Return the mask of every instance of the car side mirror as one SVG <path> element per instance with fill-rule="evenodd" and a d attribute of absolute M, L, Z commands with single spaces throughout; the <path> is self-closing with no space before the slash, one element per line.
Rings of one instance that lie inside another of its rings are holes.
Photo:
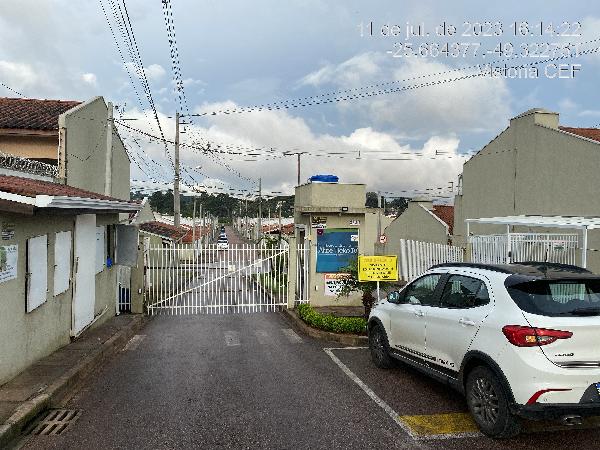
<path fill-rule="evenodd" d="M 400 296 L 401 298 L 399 291 L 391 291 L 387 296 L 387 298 L 388 302 L 393 303 L 399 303 L 400 301 Z"/>

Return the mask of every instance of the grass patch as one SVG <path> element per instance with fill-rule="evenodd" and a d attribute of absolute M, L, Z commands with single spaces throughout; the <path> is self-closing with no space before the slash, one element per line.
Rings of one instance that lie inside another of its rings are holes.
<path fill-rule="evenodd" d="M 361 317 L 337 317 L 330 314 L 326 315 L 321 314 L 313 309 L 309 304 L 300 304 L 297 308 L 299 317 L 307 324 L 312 327 L 326 331 L 337 333 L 362 334 L 365 334 L 366 320 Z"/>

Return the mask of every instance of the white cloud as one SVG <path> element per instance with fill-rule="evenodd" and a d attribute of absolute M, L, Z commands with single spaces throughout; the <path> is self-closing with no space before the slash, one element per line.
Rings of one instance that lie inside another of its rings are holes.
<path fill-rule="evenodd" d="M 149 80 L 154 81 L 158 81 L 164 77 L 166 73 L 165 69 L 159 64 L 151 64 L 144 69 L 146 75 Z"/>
<path fill-rule="evenodd" d="M 460 77 L 462 73 L 447 73 L 454 68 L 441 63 L 421 58 L 407 58 L 400 61 L 380 53 L 371 52 L 357 55 L 337 65 L 329 64 L 303 77 L 298 84 L 325 87 L 329 87 L 332 91 L 348 89 L 392 81 L 386 88 L 403 87 L 438 81 L 435 85 L 370 97 L 361 101 L 339 102 L 338 109 L 349 116 L 357 116 L 366 122 L 382 128 L 393 128 L 402 134 L 424 138 L 434 134 L 487 131 L 498 129 L 510 115 L 511 97 L 505 80 L 501 78 L 477 77 L 449 82 L 444 80 Z M 428 74 L 439 74 L 431 76 L 423 77 Z"/>
<path fill-rule="evenodd" d="M 43 82 L 42 81 L 32 66 L 28 64 L 2 60 L 0 60 L 0 79 L 2 79 L 4 83 L 17 90 L 25 90 L 33 87 Z"/>
<path fill-rule="evenodd" d="M 97 76 L 93 73 L 85 73 L 83 74 L 82 74 L 81 78 L 83 82 L 92 86 L 95 87 L 97 86 Z"/>
<path fill-rule="evenodd" d="M 462 168 L 464 158 L 458 155 L 459 139 L 452 134 L 430 136 L 421 146 L 400 141 L 389 133 L 378 131 L 371 127 L 361 127 L 346 135 L 321 134 L 315 133 L 302 118 L 296 117 L 285 111 L 265 111 L 242 115 L 210 116 L 200 125 L 186 125 L 187 133 L 182 136 L 182 143 L 198 141 L 200 136 L 212 143 L 231 144 L 228 151 L 239 152 L 237 146 L 261 148 L 258 152 L 263 155 L 254 162 L 242 161 L 253 158 L 246 154 L 250 150 L 242 150 L 243 155 L 222 154 L 218 156 L 234 169 L 249 177 L 262 176 L 264 190 L 292 193 L 296 182 L 296 156 L 282 156 L 281 151 L 309 151 L 311 155 L 302 155 L 302 180 L 316 173 L 334 173 L 340 176 L 341 182 L 366 183 L 368 189 L 394 192 L 415 189 L 446 187 L 449 181 L 455 181 Z M 233 175 L 206 155 L 182 145 L 181 157 L 183 164 L 189 167 L 203 166 L 200 171 L 210 176 L 211 184 L 216 180 L 251 189 L 256 189 Z M 162 162 L 165 167 L 170 167 L 164 155 L 164 147 L 141 137 L 140 141 L 149 159 Z M 194 111 L 213 110 L 236 107 L 232 101 L 216 104 L 207 104 Z M 162 116 L 164 133 L 172 140 L 174 129 L 173 120 Z M 127 111 L 125 116 L 143 119 L 143 115 L 138 111 Z M 141 120 L 132 123 L 151 132 L 157 133 Z M 274 148 L 276 158 L 267 158 L 267 152 Z M 327 153 L 344 153 L 336 156 L 328 156 Z"/>
<path fill-rule="evenodd" d="M 578 106 L 579 105 L 569 98 L 564 98 L 558 102 L 558 104 L 561 110 L 572 110 L 578 107 Z"/>

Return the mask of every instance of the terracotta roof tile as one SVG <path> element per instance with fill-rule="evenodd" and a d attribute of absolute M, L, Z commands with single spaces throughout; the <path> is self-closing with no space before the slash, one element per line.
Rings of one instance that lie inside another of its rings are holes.
<path fill-rule="evenodd" d="M 162 222 L 155 221 L 151 221 L 140 224 L 140 230 L 144 231 L 171 239 L 175 241 L 179 241 L 187 234 L 188 230 L 182 227 L 177 227 L 173 225 Z"/>
<path fill-rule="evenodd" d="M 19 129 L 40 130 L 49 131 L 58 130 L 58 119 L 59 115 L 80 104 L 82 102 L 74 101 L 46 100 L 11 98 L 0 98 L 0 129 Z"/>
<path fill-rule="evenodd" d="M 445 223 L 449 226 L 449 233 L 451 236 L 453 232 L 454 216 L 454 206 L 444 205 L 434 205 L 432 212 Z"/>
<path fill-rule="evenodd" d="M 0 191 L 30 197 L 34 197 L 38 195 L 63 196 L 118 201 L 123 201 L 118 199 L 81 189 L 62 184 L 40 180 L 14 176 L 0 175 Z"/>
<path fill-rule="evenodd" d="M 559 126 L 559 129 L 566 132 L 574 134 L 593 140 L 600 142 L 600 129 L 596 128 L 581 128 L 569 127 Z"/>

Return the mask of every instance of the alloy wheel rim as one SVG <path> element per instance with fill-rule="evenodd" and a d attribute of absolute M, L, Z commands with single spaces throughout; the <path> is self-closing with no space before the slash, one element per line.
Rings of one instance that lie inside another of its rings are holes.
<path fill-rule="evenodd" d="M 374 334 L 373 341 L 373 347 L 376 355 L 378 359 L 381 359 L 383 354 L 383 345 L 382 340 L 381 333 L 378 329 Z"/>
<path fill-rule="evenodd" d="M 479 420 L 488 425 L 493 425 L 497 422 L 499 414 L 499 398 L 491 382 L 485 378 L 477 378 L 474 383 L 471 392 L 471 402 L 473 410 L 473 413 Z"/>

